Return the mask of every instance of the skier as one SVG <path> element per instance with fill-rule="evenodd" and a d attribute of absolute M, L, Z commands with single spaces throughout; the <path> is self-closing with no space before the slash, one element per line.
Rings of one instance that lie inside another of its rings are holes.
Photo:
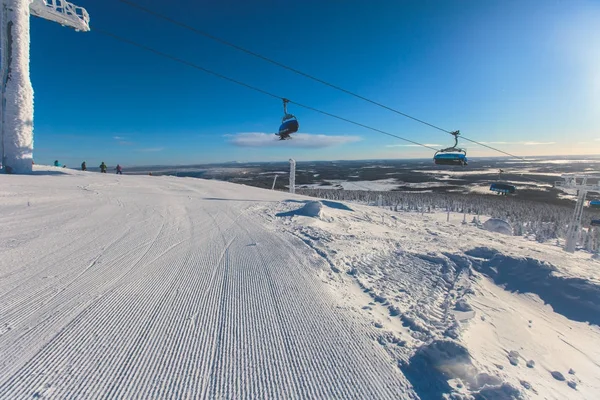
<path fill-rule="evenodd" d="M 103 161 L 100 166 L 101 173 L 106 173 L 107 167 L 105 163 Z"/>
<path fill-rule="evenodd" d="M 86 162 L 84 162 L 86 161 L 82 162 L 81 166 L 81 170 L 84 171 L 88 170 L 87 169 Z"/>
<path fill-rule="evenodd" d="M 59 160 L 55 160 L 54 162 L 54 166 L 57 167 L 61 166 L 59 165 L 61 164 L 57 161 Z"/>
<path fill-rule="evenodd" d="M 116 172 L 117 174 L 121 174 L 122 176 L 122 168 L 119 163 L 116 168 Z"/>

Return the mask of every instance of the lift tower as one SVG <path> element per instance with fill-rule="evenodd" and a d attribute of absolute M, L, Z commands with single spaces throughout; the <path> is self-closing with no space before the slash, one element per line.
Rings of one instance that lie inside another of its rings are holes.
<path fill-rule="evenodd" d="M 564 180 L 555 183 L 555 187 L 569 193 L 577 195 L 577 200 L 574 212 L 568 228 L 567 238 L 564 250 L 571 253 L 575 251 L 577 242 L 579 238 L 582 224 L 582 219 L 586 196 L 588 192 L 593 192 L 600 193 L 600 176 L 581 175 L 567 174 L 561 176 Z M 592 184 L 587 183 L 587 179 L 593 179 L 598 181 L 598 183 Z"/>
<path fill-rule="evenodd" d="M 289 186 L 289 193 L 295 194 L 295 184 L 296 166 L 296 162 L 295 160 L 290 158 L 289 161 L 290 165 Z"/>
<path fill-rule="evenodd" d="M 1 162 L 4 172 L 22 174 L 31 173 L 33 157 L 33 89 L 31 84 L 29 72 L 30 42 L 30 14 L 39 17 L 73 28 L 77 31 L 89 31 L 89 16 L 86 10 L 63 0 L 0 0 L 0 66 L 1 88 L 0 123 L 0 140 Z"/>

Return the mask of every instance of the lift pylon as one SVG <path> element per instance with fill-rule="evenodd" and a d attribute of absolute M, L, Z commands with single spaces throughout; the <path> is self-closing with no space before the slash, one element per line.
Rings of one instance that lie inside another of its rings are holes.
<path fill-rule="evenodd" d="M 568 228 L 567 239 L 564 250 L 571 253 L 575 251 L 577 242 L 579 239 L 582 223 L 583 212 L 585 203 L 585 199 L 588 192 L 600 193 L 600 177 L 598 176 L 568 174 L 566 175 L 562 175 L 563 181 L 555 182 L 555 187 L 568 193 L 575 194 L 577 195 L 577 200 L 572 218 Z M 593 179 L 599 181 L 594 184 L 588 184 L 588 179 Z"/>
<path fill-rule="evenodd" d="M 0 119 L 0 161 L 4 172 L 25 174 L 32 172 L 33 150 L 33 91 L 29 71 L 30 49 L 30 14 L 39 17 L 56 22 L 79 31 L 89 31 L 89 16 L 86 10 L 63 0 L 0 0 L 0 66 L 1 88 Z"/>

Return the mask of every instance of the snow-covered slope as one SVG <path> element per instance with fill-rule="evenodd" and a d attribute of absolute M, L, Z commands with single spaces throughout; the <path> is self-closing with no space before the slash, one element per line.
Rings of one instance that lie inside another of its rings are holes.
<path fill-rule="evenodd" d="M 555 247 L 491 232 L 443 216 L 387 212 L 377 208 L 312 199 L 233 184 L 189 178 L 105 175 L 48 168 L 38 168 L 34 176 L 0 175 L 0 398 L 354 398 L 359 399 L 440 398 L 443 394 L 543 398 L 593 398 L 600 390 L 600 368 L 598 295 L 597 262 L 583 254 L 567 255 Z M 553 371 L 564 374 L 565 382 L 553 378 Z"/>

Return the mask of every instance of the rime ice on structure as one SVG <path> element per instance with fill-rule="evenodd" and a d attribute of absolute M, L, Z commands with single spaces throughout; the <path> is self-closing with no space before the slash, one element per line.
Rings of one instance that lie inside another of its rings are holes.
<path fill-rule="evenodd" d="M 33 91 L 29 74 L 29 52 L 30 48 L 29 33 L 30 21 L 29 0 L 10 0 L 3 2 L 3 38 L 2 45 L 7 47 L 6 60 L 2 59 L 4 98 L 6 102 L 3 118 L 4 122 L 3 131 L 3 165 L 15 173 L 30 173 L 32 169 L 33 147 Z"/>
<path fill-rule="evenodd" d="M 73 28 L 78 31 L 89 31 L 89 16 L 86 10 L 63 0 L 1 0 L 0 7 L 1 22 L 0 27 L 0 41 L 1 55 L 0 59 L 2 96 L 0 140 L 1 162 L 6 172 L 22 174 L 31 173 L 33 156 L 33 88 L 30 80 L 29 63 L 30 41 L 30 14 Z"/>

